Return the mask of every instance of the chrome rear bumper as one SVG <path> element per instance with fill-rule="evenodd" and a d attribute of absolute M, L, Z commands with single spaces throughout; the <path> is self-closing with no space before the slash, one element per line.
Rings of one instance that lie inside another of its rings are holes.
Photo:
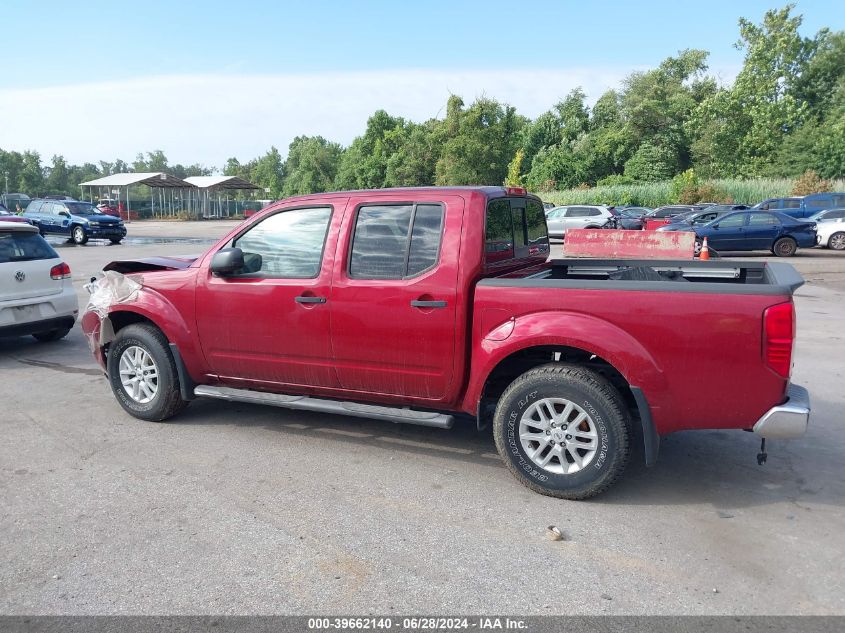
<path fill-rule="evenodd" d="M 757 421 L 753 428 L 754 432 L 764 438 L 787 439 L 799 437 L 804 434 L 807 428 L 811 409 L 808 390 L 798 385 L 790 384 L 787 390 L 788 399 L 785 403 L 772 408 Z"/>

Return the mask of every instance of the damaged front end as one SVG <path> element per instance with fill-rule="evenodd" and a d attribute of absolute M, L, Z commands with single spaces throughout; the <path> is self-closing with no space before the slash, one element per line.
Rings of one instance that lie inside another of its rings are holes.
<path fill-rule="evenodd" d="M 109 316 L 112 307 L 116 305 L 130 303 L 136 300 L 143 285 L 143 276 L 136 274 L 129 276 L 113 270 L 108 270 L 99 278 L 92 278 L 91 282 L 83 286 L 91 294 L 82 319 L 82 329 L 88 341 L 89 347 L 100 365 L 105 369 L 106 363 L 103 353 L 104 346 L 113 340 L 115 335 Z"/>

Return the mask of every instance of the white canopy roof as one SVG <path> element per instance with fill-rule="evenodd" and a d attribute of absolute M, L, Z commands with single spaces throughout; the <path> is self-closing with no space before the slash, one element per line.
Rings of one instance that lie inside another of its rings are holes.
<path fill-rule="evenodd" d="M 156 188 L 169 188 L 173 187 L 190 188 L 196 186 L 191 183 L 162 172 L 148 172 L 146 173 L 124 173 L 114 174 L 97 179 L 81 183 L 80 186 L 85 186 L 120 187 L 138 184 L 142 184 Z"/>
<path fill-rule="evenodd" d="M 185 181 L 201 189 L 206 189 L 257 190 L 262 188 L 241 178 L 233 176 L 193 176 L 185 178 Z"/>

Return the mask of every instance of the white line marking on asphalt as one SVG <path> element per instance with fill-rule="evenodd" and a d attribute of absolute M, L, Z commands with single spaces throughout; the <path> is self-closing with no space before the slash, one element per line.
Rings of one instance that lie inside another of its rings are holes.
<path fill-rule="evenodd" d="M 303 430 L 313 428 L 308 425 L 299 424 L 295 423 L 291 423 L 287 424 L 283 424 L 285 426 L 301 430 Z"/>

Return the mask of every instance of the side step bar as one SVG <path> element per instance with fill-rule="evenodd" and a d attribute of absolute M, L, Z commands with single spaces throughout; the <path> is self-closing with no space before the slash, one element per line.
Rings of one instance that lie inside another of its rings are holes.
<path fill-rule="evenodd" d="M 373 405 L 316 398 L 312 397 L 269 393 L 253 390 L 203 385 L 194 388 L 194 395 L 198 397 L 207 397 L 233 401 L 276 406 L 286 408 L 336 414 L 402 423 L 449 429 L 453 426 L 454 416 L 439 413 L 413 410 L 409 408 Z"/>

